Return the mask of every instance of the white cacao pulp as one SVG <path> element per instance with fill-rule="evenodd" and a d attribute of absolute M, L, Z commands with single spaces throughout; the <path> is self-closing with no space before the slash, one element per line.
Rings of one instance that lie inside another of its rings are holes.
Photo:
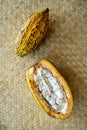
<path fill-rule="evenodd" d="M 57 80 L 50 71 L 44 68 L 41 67 L 37 69 L 36 74 L 34 77 L 35 80 L 37 85 L 38 85 L 39 90 L 42 95 L 45 99 L 51 106 L 52 108 L 58 112 L 60 112 L 64 114 L 66 113 L 67 105 L 67 100 L 66 95 L 61 86 L 58 82 Z"/>

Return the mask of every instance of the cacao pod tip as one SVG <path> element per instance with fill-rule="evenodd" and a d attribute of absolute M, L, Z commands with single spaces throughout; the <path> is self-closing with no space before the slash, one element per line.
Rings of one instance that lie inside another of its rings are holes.
<path fill-rule="evenodd" d="M 46 8 L 46 12 L 49 12 L 49 8 Z"/>

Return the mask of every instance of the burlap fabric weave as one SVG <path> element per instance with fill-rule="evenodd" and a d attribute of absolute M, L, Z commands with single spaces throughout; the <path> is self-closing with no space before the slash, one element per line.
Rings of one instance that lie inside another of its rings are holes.
<path fill-rule="evenodd" d="M 86 130 L 87 128 L 87 0 L 0 0 L 0 86 L 1 90 L 0 91 L 1 99 L 0 103 L 1 109 L 0 120 L 0 130 Z M 27 69 L 42 58 L 46 58 L 53 62 L 67 81 L 71 89 L 74 99 L 74 107 L 71 117 L 63 121 L 61 120 L 52 118 L 42 111 L 36 103 L 27 86 L 25 73 Z M 17 56 L 14 51 L 14 42 L 20 28 L 27 18 L 34 12 L 47 7 L 49 8 L 50 12 L 49 20 L 50 18 L 49 27 L 45 40 L 42 43 L 40 47 L 39 47 L 32 53 L 22 58 Z"/>

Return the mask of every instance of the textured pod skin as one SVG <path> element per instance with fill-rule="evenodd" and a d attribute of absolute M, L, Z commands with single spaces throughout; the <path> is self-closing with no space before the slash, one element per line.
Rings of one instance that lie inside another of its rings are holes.
<path fill-rule="evenodd" d="M 15 50 L 17 55 L 22 56 L 29 54 L 29 53 L 37 47 L 44 38 L 45 35 L 48 27 L 48 20 L 49 10 L 48 8 L 44 10 L 42 10 L 31 15 L 28 19 L 24 24 L 21 29 L 16 39 L 15 44 Z"/>
<path fill-rule="evenodd" d="M 33 66 L 28 70 L 27 70 L 26 74 L 27 82 L 32 94 L 34 97 L 36 101 L 43 110 L 49 115 L 55 118 L 61 119 L 65 119 L 69 117 L 72 111 L 73 105 L 73 100 L 71 92 L 69 87 L 67 83 L 64 78 L 63 78 L 59 72 L 54 66 L 54 65 L 47 60 L 46 59 L 42 59 L 40 62 Z M 43 96 L 42 97 L 39 90 L 38 92 L 38 87 L 36 83 L 35 82 L 34 77 L 36 73 L 37 69 L 41 66 L 44 68 L 48 69 L 57 80 L 59 80 L 60 83 L 63 87 L 63 89 L 66 95 L 68 104 L 67 107 L 66 113 L 64 114 L 60 112 L 58 112 L 52 109 L 50 105 L 49 107 L 49 105 L 45 100 Z"/>

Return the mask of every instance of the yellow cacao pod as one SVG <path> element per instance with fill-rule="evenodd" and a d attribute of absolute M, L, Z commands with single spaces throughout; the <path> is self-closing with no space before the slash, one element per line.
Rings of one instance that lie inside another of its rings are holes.
<path fill-rule="evenodd" d="M 47 31 L 48 25 L 48 20 L 49 10 L 48 8 L 43 10 L 42 10 L 31 15 L 28 19 L 24 24 L 21 29 L 16 39 L 15 44 L 15 50 L 17 55 L 22 56 L 29 54 L 29 53 L 37 47 L 44 38 Z"/>
<path fill-rule="evenodd" d="M 35 99 L 42 109 L 49 115 L 56 118 L 61 119 L 65 119 L 69 117 L 72 111 L 73 105 L 73 100 L 71 92 L 69 87 L 67 83 L 64 78 L 63 78 L 59 72 L 52 63 L 51 63 L 47 60 L 46 59 L 42 59 L 40 62 L 33 66 L 29 69 L 27 70 L 26 75 L 28 85 Z"/>

